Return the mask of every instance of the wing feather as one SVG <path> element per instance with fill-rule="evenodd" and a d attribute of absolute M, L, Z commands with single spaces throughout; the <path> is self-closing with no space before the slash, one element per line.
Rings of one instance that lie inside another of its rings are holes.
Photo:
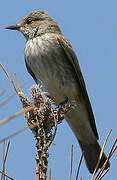
<path fill-rule="evenodd" d="M 96 127 L 94 116 L 91 105 L 89 99 L 87 92 L 85 83 L 81 72 L 77 57 L 76 56 L 69 42 L 61 35 L 60 34 L 57 38 L 60 45 L 64 52 L 67 57 L 67 58 L 70 62 L 74 69 L 76 73 L 78 82 L 81 89 L 82 95 L 86 103 L 86 107 L 89 115 L 89 120 L 93 131 L 97 139 L 99 139 L 98 134 Z"/>

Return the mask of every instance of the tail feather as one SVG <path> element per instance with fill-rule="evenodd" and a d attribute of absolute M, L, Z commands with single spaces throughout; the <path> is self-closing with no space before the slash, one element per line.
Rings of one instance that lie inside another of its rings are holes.
<path fill-rule="evenodd" d="M 84 150 L 84 157 L 86 164 L 87 167 L 90 173 L 93 173 L 97 164 L 98 159 L 100 154 L 101 148 L 98 142 L 96 140 L 95 144 L 90 144 L 82 143 L 80 140 L 79 142 L 80 146 L 82 150 L 83 152 Z M 102 166 L 106 160 L 107 158 L 105 154 L 106 153 L 103 153 L 98 169 L 102 167 Z M 109 166 L 110 168 L 110 163 L 108 162 L 107 166 L 105 168 L 106 170 Z"/>

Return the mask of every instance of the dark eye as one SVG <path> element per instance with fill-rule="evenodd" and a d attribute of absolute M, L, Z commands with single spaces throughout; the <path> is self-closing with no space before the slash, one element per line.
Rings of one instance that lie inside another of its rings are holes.
<path fill-rule="evenodd" d="M 32 22 L 32 19 L 27 19 L 26 23 L 29 24 Z"/>

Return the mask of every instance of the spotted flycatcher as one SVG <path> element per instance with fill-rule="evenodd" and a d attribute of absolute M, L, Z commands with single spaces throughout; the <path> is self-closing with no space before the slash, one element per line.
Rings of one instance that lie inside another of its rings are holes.
<path fill-rule="evenodd" d="M 47 13 L 43 11 L 36 11 L 38 12 L 33 12 L 24 18 L 21 22 L 14 26 L 7 27 L 7 29 L 16 30 L 20 31 L 25 37 L 27 42 L 24 50 L 26 66 L 28 71 L 32 76 L 36 82 L 38 84 L 42 83 L 44 87 L 54 101 L 56 105 L 58 105 L 66 100 L 75 101 L 76 107 L 68 113 L 67 113 L 65 117 L 68 123 L 75 135 L 84 154 L 85 161 L 90 173 L 93 173 L 97 163 L 101 149 L 101 148 L 98 142 L 98 135 L 96 127 L 93 113 L 92 109 L 87 92 L 85 84 L 76 55 L 67 39 L 63 35 L 59 27 L 55 21 L 49 17 Z M 100 168 L 107 159 L 106 155 L 103 153 L 100 163 L 98 168 Z M 109 162 L 106 167 L 107 169 L 109 166 Z"/>

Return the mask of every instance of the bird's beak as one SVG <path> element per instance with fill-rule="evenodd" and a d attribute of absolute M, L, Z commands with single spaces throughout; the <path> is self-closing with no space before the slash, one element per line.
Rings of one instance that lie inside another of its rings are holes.
<path fill-rule="evenodd" d="M 16 30 L 19 30 L 20 26 L 18 25 L 12 25 L 14 26 L 9 26 L 4 29 Z"/>

